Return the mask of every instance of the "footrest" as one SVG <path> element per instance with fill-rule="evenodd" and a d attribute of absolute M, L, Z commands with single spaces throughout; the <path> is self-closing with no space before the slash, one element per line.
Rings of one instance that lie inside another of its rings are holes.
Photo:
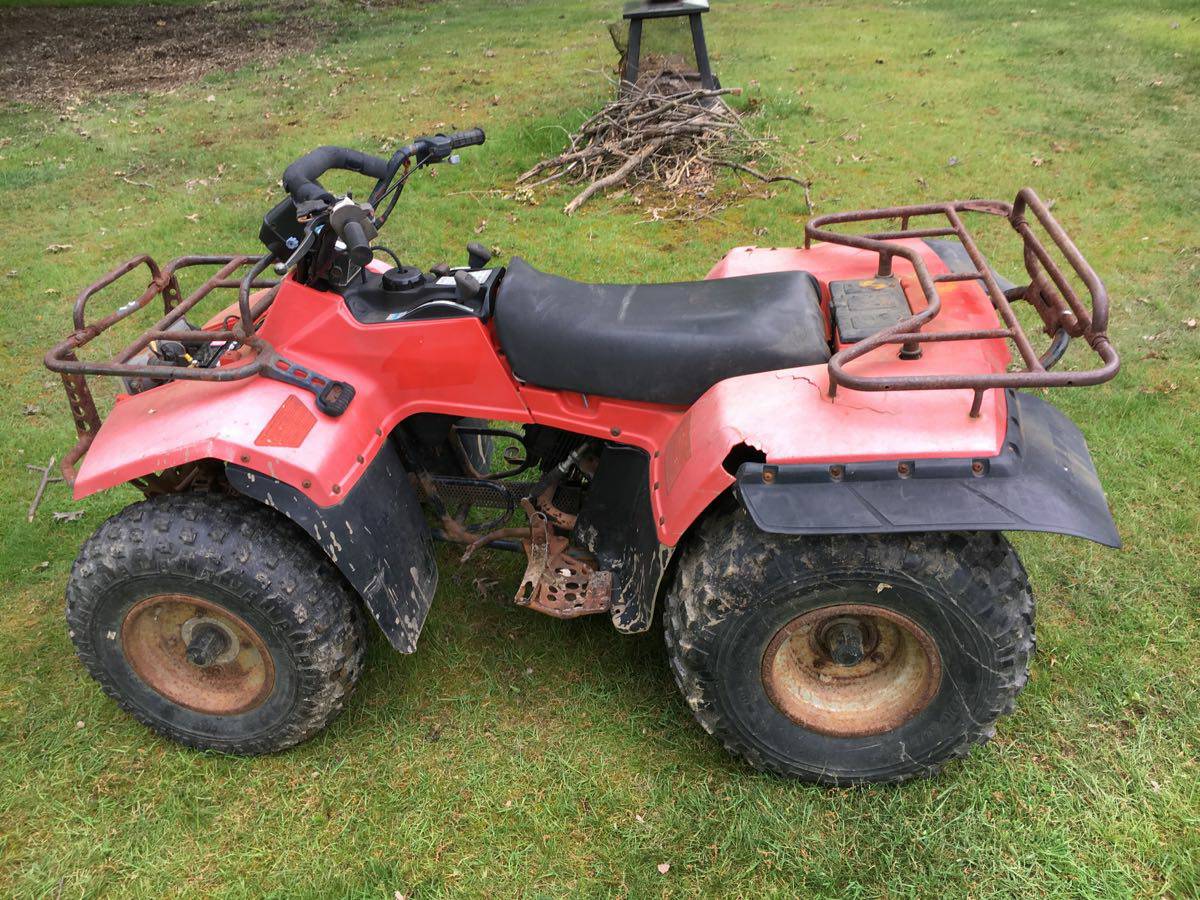
<path fill-rule="evenodd" d="M 884 329 L 910 318 L 913 314 L 904 291 L 897 278 L 892 276 L 863 279 L 835 281 L 829 283 L 834 324 L 840 343 L 847 344 L 866 339 Z"/>

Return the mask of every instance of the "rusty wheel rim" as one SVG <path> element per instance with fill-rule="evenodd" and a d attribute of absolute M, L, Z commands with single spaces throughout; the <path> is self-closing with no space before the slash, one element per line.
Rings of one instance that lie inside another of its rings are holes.
<path fill-rule="evenodd" d="M 155 692 L 174 703 L 194 711 L 212 715 L 235 715 L 258 707 L 271 695 L 275 679 L 273 661 L 259 634 L 240 617 L 211 602 L 186 594 L 167 594 L 146 598 L 133 606 L 122 621 L 120 637 L 125 658 L 137 676 Z M 189 645 L 198 656 L 201 648 L 207 651 L 202 665 L 189 659 Z M 209 647 L 199 648 L 200 637 L 208 638 Z"/>
<path fill-rule="evenodd" d="M 880 606 L 845 604 L 819 608 L 792 619 L 778 631 L 766 649 L 762 663 L 762 679 L 768 696 L 779 711 L 797 724 L 820 733 L 838 737 L 867 736 L 891 731 L 912 719 L 929 705 L 941 682 L 942 663 L 936 646 L 926 631 L 909 618 Z M 857 662 L 836 639 L 843 634 L 857 634 L 855 646 L 862 655 Z"/>

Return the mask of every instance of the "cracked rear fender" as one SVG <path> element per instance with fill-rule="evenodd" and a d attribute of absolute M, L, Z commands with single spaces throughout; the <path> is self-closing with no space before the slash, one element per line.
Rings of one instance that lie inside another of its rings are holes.
<path fill-rule="evenodd" d="M 829 534 L 958 531 L 1027 531 L 1059 533 L 1086 539 L 1111 547 L 1120 547 L 1120 539 L 1082 433 L 1063 413 L 1036 397 L 1009 391 L 1006 435 L 1000 452 L 991 456 L 906 459 L 820 464 L 781 464 L 744 463 L 737 472 L 737 495 L 755 523 L 764 531 L 791 534 Z"/>

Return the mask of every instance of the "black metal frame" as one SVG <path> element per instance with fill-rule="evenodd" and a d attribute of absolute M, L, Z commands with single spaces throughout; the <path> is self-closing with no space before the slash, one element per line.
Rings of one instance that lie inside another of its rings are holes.
<path fill-rule="evenodd" d="M 701 15 L 709 10 L 706 0 L 683 0 L 679 2 L 657 3 L 634 0 L 626 5 L 623 15 L 630 23 L 624 71 L 622 79 L 622 91 L 636 85 L 639 74 L 642 31 L 645 20 L 649 19 L 688 16 L 695 55 L 702 86 L 705 90 L 716 90 L 718 86 L 712 72 Z"/>

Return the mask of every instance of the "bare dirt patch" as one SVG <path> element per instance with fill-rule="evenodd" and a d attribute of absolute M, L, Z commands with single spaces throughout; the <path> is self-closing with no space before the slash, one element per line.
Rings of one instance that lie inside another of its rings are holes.
<path fill-rule="evenodd" d="M 260 4 L 216 2 L 197 6 L 44 7 L 0 7 L 0 103 L 29 103 L 58 106 L 103 93 L 169 90 L 216 70 L 235 69 L 254 60 L 268 62 L 313 48 L 329 20 L 306 3 Z"/>

